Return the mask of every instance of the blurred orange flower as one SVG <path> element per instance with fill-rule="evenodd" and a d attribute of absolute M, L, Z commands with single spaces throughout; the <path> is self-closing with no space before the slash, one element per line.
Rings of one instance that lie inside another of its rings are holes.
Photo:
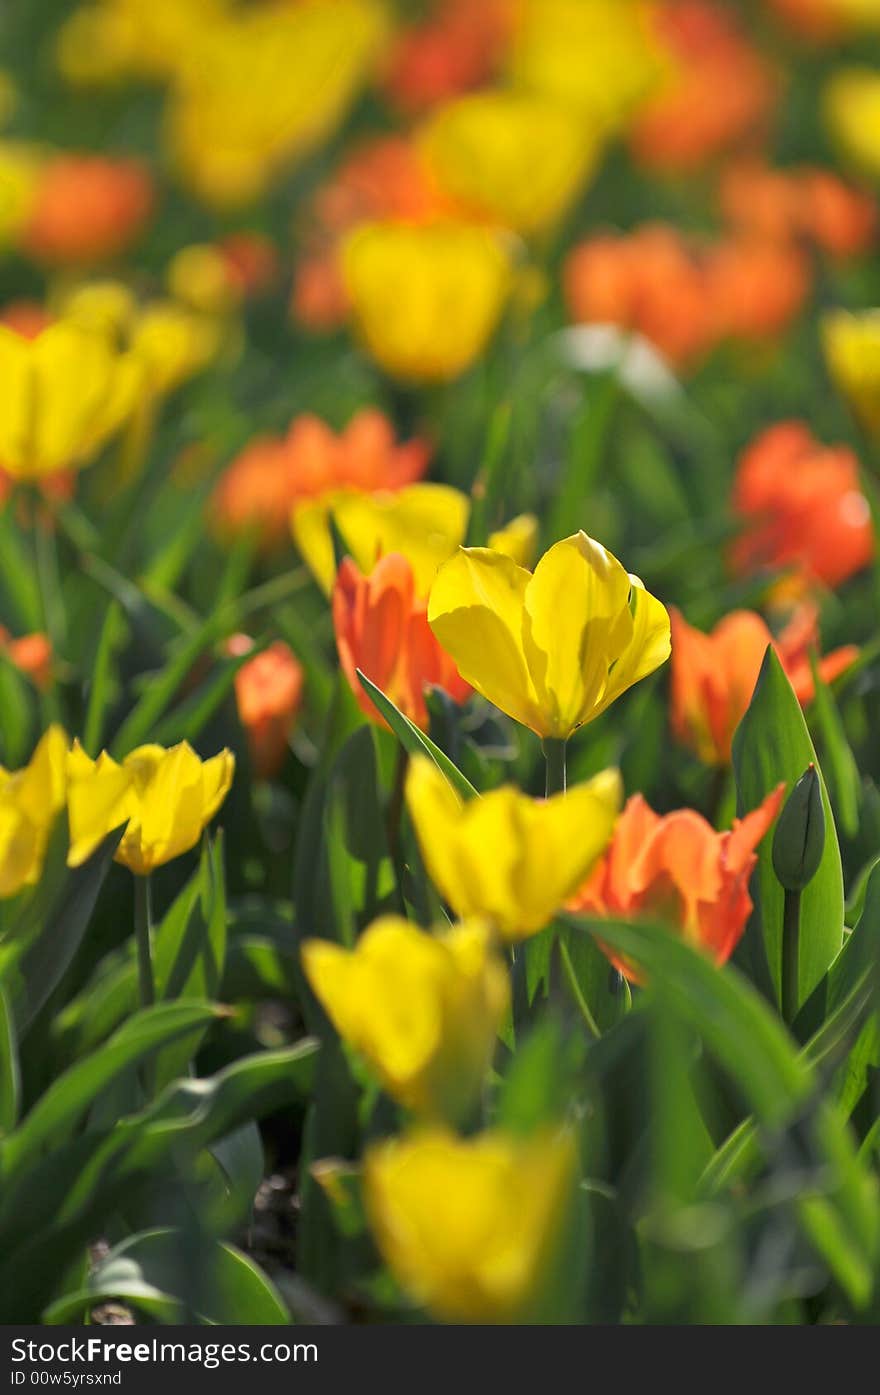
<path fill-rule="evenodd" d="M 460 676 L 453 660 L 441 647 L 427 622 L 427 600 L 416 595 L 411 563 L 399 553 L 389 553 L 379 559 L 369 576 L 363 575 L 350 557 L 344 558 L 338 570 L 332 597 L 332 612 L 341 667 L 362 710 L 372 720 L 385 725 L 361 687 L 356 674 L 358 668 L 391 699 L 408 718 L 425 731 L 429 720 L 425 699 L 426 686 L 441 686 L 456 702 L 463 702 L 473 690 Z"/>
<path fill-rule="evenodd" d="M 277 773 L 283 762 L 289 737 L 294 727 L 300 706 L 304 680 L 303 669 L 288 645 L 281 641 L 277 641 L 241 666 L 235 677 L 235 692 L 239 718 L 247 735 L 250 758 L 257 778 L 270 778 Z M 238 634 L 229 638 L 227 651 L 234 656 L 248 653 L 253 646 L 253 642 L 248 635 Z"/>
<path fill-rule="evenodd" d="M 47 688 L 51 680 L 52 650 L 51 643 L 45 634 L 37 632 L 18 638 L 13 638 L 5 627 L 0 624 L 0 655 L 6 658 L 40 689 Z"/>
<path fill-rule="evenodd" d="M 356 413 L 343 431 L 338 434 L 312 413 L 295 418 L 284 438 L 257 438 L 240 453 L 221 477 L 213 497 L 213 513 L 220 532 L 234 534 L 255 526 L 264 546 L 272 546 L 289 538 L 290 511 L 300 502 L 346 488 L 371 492 L 395 491 L 422 478 L 431 453 L 426 442 L 416 439 L 397 445 L 389 420 L 378 409 L 366 408 Z"/>
<path fill-rule="evenodd" d="M 383 82 L 383 89 L 390 102 L 406 116 L 416 115 L 445 100 L 486 83 L 498 68 L 511 28 L 514 5 L 508 0 L 438 0 L 423 23 L 402 30 L 393 44 Z"/>
<path fill-rule="evenodd" d="M 772 169 L 757 160 L 735 162 L 723 173 L 719 193 L 721 210 L 725 217 L 743 231 L 765 239 L 785 242 L 803 239 L 833 256 L 843 258 L 866 252 L 873 245 L 877 228 L 877 203 L 871 195 L 850 185 L 833 172 L 810 166 L 787 170 Z"/>
<path fill-rule="evenodd" d="M 811 274 L 808 259 L 796 246 L 743 236 L 731 238 L 716 245 L 708 255 L 706 294 L 714 308 L 718 337 L 753 341 L 772 339 L 782 333 L 802 310 L 811 288 Z"/>
<path fill-rule="evenodd" d="M 712 309 L 706 294 L 705 279 L 699 258 L 675 229 L 661 224 L 649 224 L 627 235 L 601 234 L 575 248 L 568 257 L 563 274 L 565 296 L 570 315 L 578 322 L 609 323 L 638 332 L 657 346 L 674 365 L 681 367 L 691 364 L 711 346 L 713 330 Z"/>
<path fill-rule="evenodd" d="M 54 317 L 50 313 L 40 302 L 23 299 L 7 302 L 0 311 L 0 322 L 12 329 L 24 338 L 33 339 L 52 323 Z"/>
<path fill-rule="evenodd" d="M 733 493 L 733 508 L 749 525 L 731 550 L 735 569 L 746 574 L 760 567 L 797 568 L 805 580 L 836 587 L 869 563 L 875 550 L 869 505 L 861 491 L 858 459 L 846 446 L 826 447 L 815 439 L 806 423 L 788 420 L 764 431 L 739 458 Z"/>
<path fill-rule="evenodd" d="M 840 38 L 846 31 L 845 15 L 838 0 L 769 0 L 769 4 L 792 29 L 802 37 L 815 42 L 831 41 Z"/>
<path fill-rule="evenodd" d="M 669 56 L 667 80 L 641 110 L 632 129 L 631 147 L 638 162 L 651 168 L 686 172 L 751 138 L 763 128 L 775 102 L 777 84 L 773 70 L 744 35 L 735 15 L 725 6 L 704 0 L 671 0 L 657 7 L 658 35 Z"/>
<path fill-rule="evenodd" d="M 812 604 L 805 603 L 797 609 L 783 631 L 774 639 L 764 619 L 753 611 L 731 611 L 708 635 L 690 625 L 674 607 L 670 609 L 672 636 L 671 684 L 671 721 L 676 738 L 692 748 L 705 764 L 722 765 L 729 763 L 734 733 L 749 706 L 768 645 L 774 648 L 801 704 L 807 705 L 815 694 L 809 659 L 810 650 L 818 650 L 818 612 Z M 845 646 L 818 660 L 818 671 L 823 680 L 830 683 L 855 661 L 860 650 L 854 646 Z"/>
<path fill-rule="evenodd" d="M 773 824 L 781 806 L 785 785 L 779 785 L 752 813 L 734 821 L 731 831 L 717 832 L 695 809 L 681 809 L 660 817 L 639 794 L 628 801 L 617 823 L 611 843 L 569 908 L 590 915 L 613 918 L 644 918 L 666 924 L 670 930 L 706 952 L 720 966 L 729 959 L 742 935 L 753 905 L 748 884 L 757 861 L 755 849 Z M 601 947 L 614 966 L 633 983 L 642 982 L 636 968 L 606 946 Z"/>
<path fill-rule="evenodd" d="M 154 207 L 154 186 L 147 168 L 137 160 L 66 154 L 53 157 L 42 167 L 29 217 L 20 239 L 23 250 L 34 259 L 55 264 L 88 264 L 111 259 L 126 249 L 140 234 Z"/>

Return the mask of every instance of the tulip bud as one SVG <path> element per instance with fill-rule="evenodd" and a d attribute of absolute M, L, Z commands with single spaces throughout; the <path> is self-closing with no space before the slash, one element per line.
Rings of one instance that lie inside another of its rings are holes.
<path fill-rule="evenodd" d="M 819 777 L 815 765 L 811 763 L 792 789 L 777 823 L 772 849 L 773 868 L 780 883 L 788 891 L 801 891 L 808 885 L 818 870 L 822 858 L 825 841 L 825 818 Z"/>

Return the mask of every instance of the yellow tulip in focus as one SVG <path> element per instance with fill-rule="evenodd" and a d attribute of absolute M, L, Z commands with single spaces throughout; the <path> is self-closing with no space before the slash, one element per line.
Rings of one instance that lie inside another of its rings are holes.
<path fill-rule="evenodd" d="M 840 69 L 829 81 L 824 93 L 824 108 L 827 125 L 844 154 L 866 174 L 876 179 L 880 178 L 880 72 L 867 68 Z"/>
<path fill-rule="evenodd" d="M 510 64 L 510 76 L 519 87 L 541 94 L 576 111 L 594 132 L 597 123 L 602 131 L 618 130 L 660 79 L 663 71 L 663 57 L 654 32 L 654 7 L 649 0 L 522 0 Z"/>
<path fill-rule="evenodd" d="M 203 762 L 186 742 L 168 749 L 152 744 L 136 748 L 119 765 L 106 752 L 93 761 L 76 742 L 68 760 L 68 813 L 70 829 L 69 866 L 77 866 L 84 862 L 107 835 L 127 821 L 127 825 L 114 859 L 142 876 L 193 848 L 227 795 L 234 774 L 234 757 L 227 749 Z"/>
<path fill-rule="evenodd" d="M 504 786 L 464 804 L 435 763 L 426 757 L 416 757 L 411 763 L 406 786 L 407 803 L 430 878 L 459 918 L 478 917 L 491 922 L 506 941 L 517 942 L 542 930 L 585 879 L 610 840 L 622 800 L 620 774 L 612 769 L 547 800 L 530 798 L 513 786 Z"/>
<path fill-rule="evenodd" d="M 331 516 L 348 550 L 362 572 L 371 572 L 379 556 L 398 551 L 411 562 L 417 593 L 425 596 L 440 566 L 464 540 L 469 516 L 469 500 L 459 491 L 446 485 L 418 483 L 397 491 L 374 495 L 346 490 L 296 507 L 290 522 L 297 547 L 318 582 L 327 594 L 331 591 L 336 570 L 330 523 Z"/>
<path fill-rule="evenodd" d="M 133 412 L 142 383 L 140 366 L 132 354 L 118 352 L 106 334 L 62 321 L 49 326 L 30 340 L 0 325 L 0 460 L 5 471 L 18 480 L 32 480 L 63 469 L 75 469 L 86 465 Z"/>
<path fill-rule="evenodd" d="M 430 594 L 428 620 L 438 640 L 455 661 L 462 677 L 494 705 L 544 738 L 566 739 L 578 728 L 596 717 L 627 689 L 660 666 L 670 654 L 670 625 L 666 609 L 601 545 L 580 532 L 550 547 L 531 573 L 507 557 L 486 548 L 461 548 L 439 571 Z"/>
<path fill-rule="evenodd" d="M 325 940 L 307 940 L 301 954 L 308 981 L 342 1037 L 363 1055 L 376 1072 L 386 1090 L 403 1105 L 420 1114 L 454 1122 L 464 1117 L 480 1090 L 508 1002 L 508 977 L 504 966 L 491 948 L 489 928 L 478 922 L 464 923 L 430 935 L 398 917 L 385 917 L 370 925 L 351 951 Z"/>
<path fill-rule="evenodd" d="M 13 773 L 0 766 L 0 899 L 7 899 L 40 879 L 52 826 L 65 801 L 68 740 L 61 727 L 51 726 L 40 740 L 28 765 Z"/>
<path fill-rule="evenodd" d="M 822 341 L 829 372 L 839 391 L 851 403 L 853 410 L 869 431 L 880 434 L 880 308 L 855 314 L 840 310 L 827 314 L 822 321 Z"/>
<path fill-rule="evenodd" d="M 445 222 L 422 225 L 387 222 L 360 225 L 343 243 L 343 274 L 357 329 L 369 352 L 389 374 L 407 382 L 450 381 L 464 372 L 483 351 L 499 320 L 511 281 L 511 260 L 500 237 L 487 229 L 462 223 Z"/>
<path fill-rule="evenodd" d="M 368 1148 L 364 1161 L 364 1200 L 368 1219 L 382 1256 L 401 1286 L 421 1305 L 449 1322 L 500 1323 L 527 1321 L 549 1277 L 560 1242 L 576 1176 L 576 1148 L 571 1134 L 544 1132 L 525 1140 L 494 1130 L 463 1140 L 440 1128 L 424 1129 Z"/>
<path fill-rule="evenodd" d="M 286 166 L 307 154 L 330 135 L 368 75 L 385 33 L 386 14 L 378 0 L 310 0 L 297 4 L 269 4 L 239 8 L 228 21 L 210 26 L 178 64 L 166 129 L 171 152 L 181 174 L 201 198 L 222 209 L 255 201 Z"/>
<path fill-rule="evenodd" d="M 594 127 L 586 128 L 571 112 L 538 95 L 499 90 L 465 96 L 440 109 L 432 118 L 421 137 L 421 147 L 439 185 L 471 212 L 524 234 L 538 234 L 552 227 L 560 220 L 597 164 L 601 144 Z"/>

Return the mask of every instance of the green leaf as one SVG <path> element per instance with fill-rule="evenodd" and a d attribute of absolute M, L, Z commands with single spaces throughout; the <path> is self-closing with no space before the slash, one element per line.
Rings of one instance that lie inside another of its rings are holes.
<path fill-rule="evenodd" d="M 32 745 L 33 713 L 26 680 L 7 656 L 0 651 L 0 711 L 2 718 L 0 725 L 0 760 L 9 769 L 19 768 L 26 760 Z"/>
<path fill-rule="evenodd" d="M 466 800 L 476 796 L 478 792 L 445 754 L 401 712 L 389 698 L 359 670 L 356 670 L 359 682 L 377 710 L 386 721 L 406 751 L 411 755 L 426 755 L 431 758 L 459 795 Z"/>
<path fill-rule="evenodd" d="M 103 743 L 107 717 L 114 695 L 113 667 L 114 655 L 125 634 L 125 620 L 120 602 L 113 600 L 106 609 L 91 670 L 88 687 L 88 702 L 83 729 L 82 743 L 86 751 L 94 757 L 98 755 Z"/>
<path fill-rule="evenodd" d="M 290 1318 L 280 1296 L 256 1264 L 232 1245 L 218 1241 L 201 1241 L 193 1257 L 188 1234 L 166 1229 L 136 1233 L 114 1248 L 92 1271 L 84 1288 L 52 1303 L 41 1318 L 47 1325 L 70 1324 L 101 1302 L 117 1299 L 158 1322 L 179 1324 L 186 1321 L 192 1305 L 184 1301 L 184 1294 L 195 1300 L 199 1323 L 247 1325 L 289 1324 Z"/>
<path fill-rule="evenodd" d="M 800 707 L 774 649 L 768 647 L 752 700 L 733 740 L 733 760 L 737 786 L 737 812 L 741 817 L 757 806 L 782 781 L 790 789 L 811 763 L 819 765 Z M 801 895 L 799 974 L 799 1003 L 803 1003 L 825 974 L 843 943 L 844 895 L 840 852 L 828 793 L 819 770 L 826 821 L 825 849 L 817 874 Z M 760 945 L 763 949 L 775 1002 L 781 1005 L 783 892 L 772 867 L 772 838 L 764 838 L 758 853 L 759 861 L 753 881 L 755 910 L 745 938 L 746 952 L 751 952 L 754 976 L 761 981 Z"/>
<path fill-rule="evenodd" d="M 848 741 L 842 719 L 832 691 L 820 674 L 815 653 L 810 651 L 810 663 L 815 692 L 814 710 L 825 761 L 833 803 L 839 815 L 841 827 L 848 838 L 855 838 L 859 827 L 859 800 L 860 780 L 858 766 Z"/>
<path fill-rule="evenodd" d="M 160 1004 L 140 1011 L 127 1022 L 96 1052 L 69 1068 L 42 1095 L 18 1128 L 6 1141 L 3 1154 L 4 1174 L 8 1179 L 21 1166 L 46 1147 L 61 1148 L 84 1114 L 113 1080 L 177 1038 L 190 1035 L 216 1017 L 218 1009 L 211 1004 Z"/>
<path fill-rule="evenodd" d="M 509 449 L 512 420 L 511 405 L 503 401 L 496 405 L 489 419 L 483 456 L 475 480 L 467 537 L 467 546 L 486 546 L 491 531 L 502 524 L 500 513 L 506 481 L 508 477 Z"/>
<path fill-rule="evenodd" d="M 562 477 L 554 493 L 545 537 L 548 544 L 567 536 L 584 525 L 591 496 L 601 469 L 609 434 L 621 396 L 619 377 L 615 371 L 589 378 L 584 384 L 584 399 L 573 422 Z"/>
<path fill-rule="evenodd" d="M 17 1044 L 10 1006 L 0 985 L 0 1137 L 11 1132 L 15 1127 L 18 1118 L 20 1091 L 20 1079 Z"/>

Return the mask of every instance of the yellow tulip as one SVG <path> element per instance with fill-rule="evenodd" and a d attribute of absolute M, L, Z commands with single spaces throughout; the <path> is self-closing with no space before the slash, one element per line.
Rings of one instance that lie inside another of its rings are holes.
<path fill-rule="evenodd" d="M 119 765 L 105 752 L 95 762 L 75 743 L 68 760 L 68 814 L 70 829 L 69 866 L 82 864 L 111 831 L 127 823 L 115 859 L 138 875 L 148 875 L 151 871 L 193 848 L 227 795 L 234 774 L 234 757 L 227 749 L 203 762 L 185 741 L 169 749 L 153 744 L 136 748 Z"/>
<path fill-rule="evenodd" d="M 425 864 L 432 881 L 459 918 L 477 917 L 491 922 L 504 939 L 514 943 L 540 931 L 583 882 L 609 842 L 622 801 L 620 774 L 612 769 L 547 800 L 530 798 L 513 786 L 504 786 L 464 804 L 437 766 L 425 756 L 411 761 L 405 793 Z"/>
<path fill-rule="evenodd" d="M 493 1130 L 464 1140 L 440 1128 L 424 1128 L 402 1138 L 371 1145 L 364 1158 L 364 1198 L 367 1217 L 384 1260 L 403 1288 L 420 1304 L 440 1318 L 452 1322 L 503 1323 L 526 1320 L 546 1282 L 556 1256 L 575 1182 L 576 1150 L 571 1134 L 546 1132 L 524 1139 Z"/>
<path fill-rule="evenodd" d="M 538 540 L 538 520 L 533 514 L 524 514 L 516 517 L 499 530 L 489 535 L 488 545 L 491 550 L 502 553 L 522 567 L 529 568 L 534 561 Z"/>
<path fill-rule="evenodd" d="M 445 485 L 418 483 L 397 491 L 374 495 L 345 490 L 295 507 L 291 522 L 295 544 L 324 592 L 330 594 L 336 570 L 330 523 L 331 516 L 348 550 L 362 572 L 371 572 L 378 557 L 394 551 L 405 555 L 412 565 L 417 592 L 426 595 L 439 567 L 464 540 L 469 516 L 469 500 L 459 491 Z"/>
<path fill-rule="evenodd" d="M 301 954 L 308 981 L 342 1037 L 368 1061 L 391 1096 L 416 1113 L 454 1121 L 463 1117 L 478 1094 L 493 1052 L 496 1035 L 508 1003 L 507 970 L 492 950 L 489 928 L 480 922 L 464 923 L 430 935 L 400 918 L 385 916 L 368 927 L 351 951 L 325 940 L 307 940 Z"/>
<path fill-rule="evenodd" d="M 132 353 L 143 366 L 146 380 L 151 390 L 160 394 L 169 393 L 209 365 L 219 352 L 223 339 L 223 321 L 171 301 L 156 301 L 146 305 L 138 315 L 131 330 L 130 344 Z"/>
<path fill-rule="evenodd" d="M 428 620 L 438 640 L 455 661 L 463 678 L 497 707 L 544 738 L 566 739 L 578 728 L 596 717 L 627 689 L 660 666 L 670 654 L 670 625 L 666 609 L 601 545 L 580 532 L 550 547 L 531 574 L 507 557 L 486 548 L 461 548 L 439 571 L 430 593 Z"/>
<path fill-rule="evenodd" d="M 65 288 L 53 304 L 53 309 L 66 320 L 90 331 L 105 333 L 120 345 L 126 345 L 138 311 L 137 301 L 131 289 L 123 282 L 108 279 L 104 280 L 91 280 Z"/>
<path fill-rule="evenodd" d="M 28 765 L 12 773 L 0 767 L 0 899 L 7 899 L 40 879 L 52 826 L 65 801 L 68 740 L 61 727 L 51 726 L 40 740 Z"/>
<path fill-rule="evenodd" d="M 255 200 L 286 166 L 306 155 L 330 135 L 368 75 L 385 34 L 386 14 L 378 0 L 311 0 L 307 4 L 241 7 L 229 20 L 210 26 L 178 63 L 166 129 L 171 153 L 182 175 L 200 197 L 219 207 L 234 207 Z M 247 82 L 247 100 L 242 100 L 244 74 Z"/>
<path fill-rule="evenodd" d="M 169 262 L 167 282 L 170 293 L 176 301 L 209 315 L 225 315 L 237 308 L 242 297 L 229 271 L 228 265 L 220 249 L 210 244 L 191 244 L 180 249 Z"/>
<path fill-rule="evenodd" d="M 855 314 L 840 310 L 827 314 L 822 321 L 822 341 L 829 372 L 842 395 L 848 399 L 857 415 L 871 432 L 880 434 L 880 309 L 873 309 Z"/>
<path fill-rule="evenodd" d="M 838 70 L 829 82 L 824 93 L 824 107 L 826 122 L 845 155 L 865 173 L 875 178 L 880 178 L 880 73 L 871 68 L 854 68 Z"/>
<path fill-rule="evenodd" d="M 0 147 L 0 248 L 13 244 L 30 216 L 42 166 L 42 157 L 37 148 L 14 142 L 1 142 Z"/>
<path fill-rule="evenodd" d="M 386 222 L 361 225 L 343 242 L 343 274 L 358 331 L 371 355 L 392 376 L 412 382 L 450 381 L 463 373 L 483 351 L 497 324 L 511 283 L 511 262 L 501 238 L 486 228 L 449 222 L 420 225 Z"/>
<path fill-rule="evenodd" d="M 64 469 L 84 467 L 132 413 L 141 383 L 140 367 L 132 355 L 118 353 L 106 335 L 63 321 L 51 325 L 30 341 L 0 325 L 0 459 L 5 470 L 16 479 L 31 480 Z"/>
<path fill-rule="evenodd" d="M 578 112 L 583 121 L 606 131 L 618 130 L 660 79 L 663 71 L 663 57 L 655 35 L 655 15 L 652 0 L 522 0 L 510 62 L 510 76 L 519 87 L 544 95 Z"/>
<path fill-rule="evenodd" d="M 439 185 L 459 203 L 480 216 L 524 234 L 539 234 L 558 223 L 597 164 L 602 145 L 595 126 L 586 126 L 567 110 L 539 95 L 498 89 L 464 96 L 437 110 L 421 136 L 421 148 Z"/>
<path fill-rule="evenodd" d="M 230 0 L 152 0 L 145 6 L 142 0 L 94 0 L 76 9 L 59 31 L 56 52 L 59 69 L 69 82 L 81 84 L 102 83 L 131 73 L 150 78 L 170 77 L 185 57 L 193 52 L 202 36 L 227 17 L 231 7 Z"/>

